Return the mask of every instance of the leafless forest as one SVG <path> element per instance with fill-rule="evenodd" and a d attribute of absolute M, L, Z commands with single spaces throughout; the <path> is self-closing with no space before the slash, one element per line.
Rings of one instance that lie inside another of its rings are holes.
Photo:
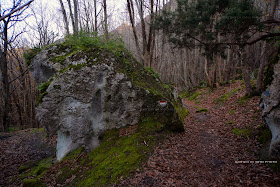
<path fill-rule="evenodd" d="M 1 0 L 0 5 L 1 55 L 0 109 L 1 113 L 0 129 L 7 131 L 39 126 L 36 117 L 35 108 L 38 95 L 37 90 L 38 85 L 35 85 L 24 59 L 24 53 L 29 49 L 38 49 L 56 42 L 62 41 L 65 36 L 85 32 L 104 37 L 107 40 L 117 40 L 121 38 L 129 51 L 141 62 L 146 66 L 154 69 L 165 83 L 174 84 L 179 91 L 192 90 L 197 87 L 202 86 L 218 87 L 235 79 L 244 79 L 247 94 L 260 93 L 264 90 L 263 80 L 266 67 L 278 52 L 279 20 L 279 0 L 254 0 L 254 6 L 262 10 L 262 17 L 260 21 L 263 25 L 262 30 L 251 27 L 246 31 L 249 37 L 241 43 L 234 41 L 234 35 L 229 35 L 222 33 L 218 33 L 215 42 L 219 44 L 225 44 L 224 54 L 214 53 L 209 59 L 206 54 L 202 36 L 197 35 L 191 46 L 182 46 L 178 48 L 172 43 L 165 29 L 155 28 L 157 24 L 157 18 L 162 15 L 164 11 L 175 11 L 177 7 L 176 0 L 128 0 L 122 2 L 123 10 L 119 9 L 111 5 L 113 1 L 99 0 L 57 0 L 53 2 L 57 5 L 50 10 L 51 6 L 40 0 L 14 0 L 9 2 Z M 209 27 L 214 30 L 213 24 L 219 19 L 219 14 L 215 14 Z M 257 80 L 253 84 L 251 80 Z"/>

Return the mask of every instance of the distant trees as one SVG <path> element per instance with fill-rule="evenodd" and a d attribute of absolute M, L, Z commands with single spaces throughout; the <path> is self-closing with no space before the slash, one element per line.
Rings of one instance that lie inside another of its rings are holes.
<path fill-rule="evenodd" d="M 127 8 L 129 15 L 130 21 L 132 28 L 136 47 L 138 51 L 138 55 L 143 64 L 144 64 L 149 67 L 152 67 L 154 51 L 155 43 L 155 31 L 153 26 L 154 24 L 154 20 L 155 16 L 158 12 L 160 9 L 160 0 L 151 0 L 147 1 L 143 0 L 127 0 Z M 136 28 L 138 25 L 139 30 Z M 139 45 L 142 44 L 142 46 Z"/>
<path fill-rule="evenodd" d="M 33 7 L 31 9 L 32 13 L 32 17 L 35 20 L 31 23 L 26 22 L 29 27 L 29 33 L 33 36 L 29 38 L 31 45 L 35 46 L 40 48 L 51 44 L 55 42 L 59 35 L 59 31 L 55 28 L 54 29 L 53 15 L 49 14 L 49 12 L 47 8 L 47 4 L 42 4 L 44 3 L 38 1 L 34 3 L 33 2 Z"/>
<path fill-rule="evenodd" d="M 78 0 L 67 0 L 68 8 L 69 13 L 72 26 L 73 34 L 76 35 L 78 34 L 79 30 L 79 15 Z M 69 20 L 67 15 L 65 6 L 62 0 L 59 0 L 60 5 L 62 14 L 65 26 L 66 34 L 68 34 L 70 33 L 69 26 Z"/>
<path fill-rule="evenodd" d="M 102 30 L 105 38 L 108 39 L 109 37 L 109 20 L 107 0 L 67 0 L 67 2 L 63 1 L 64 0 L 59 0 L 61 13 L 62 13 L 65 27 L 66 34 L 70 34 L 69 24 L 70 25 L 72 25 L 72 30 L 74 35 L 77 35 L 81 29 L 82 30 L 88 32 L 93 32 L 96 34 L 101 30 Z M 67 4 L 67 6 L 64 5 Z"/>
<path fill-rule="evenodd" d="M 179 48 L 201 48 L 205 57 L 205 72 L 209 85 L 214 86 L 217 81 L 217 58 L 220 56 L 225 58 L 226 56 L 225 52 L 228 47 L 239 49 L 240 60 L 243 70 L 243 76 L 245 80 L 245 84 L 249 95 L 253 92 L 248 71 L 245 57 L 246 55 L 246 47 L 271 37 L 280 36 L 280 33 L 274 31 L 267 27 L 266 22 L 262 20 L 263 16 L 262 15 L 261 9 L 257 8 L 252 0 L 227 0 L 223 1 L 217 0 L 201 0 L 195 1 L 181 0 L 177 0 L 178 6 L 174 12 L 170 12 L 164 11 L 162 16 L 160 16 L 157 20 L 158 29 L 162 29 L 169 39 L 169 41 Z M 210 79 L 208 65 L 211 65 L 214 69 L 213 79 Z"/>
<path fill-rule="evenodd" d="M 22 32 L 15 34 L 15 32 L 14 31 L 10 33 L 9 32 L 10 29 L 15 28 L 12 26 L 15 26 L 18 22 L 22 21 L 27 17 L 23 13 L 34 0 L 25 1 L 23 0 L 14 0 L 11 4 L 10 2 L 10 7 L 6 7 L 7 4 L 4 5 L 0 4 L 0 20 L 1 40 L 1 44 L 0 48 L 1 52 L 0 54 L 1 62 L 1 92 L 3 99 L 4 97 L 3 106 L 1 106 L 1 110 L 2 122 L 4 130 L 7 131 L 9 128 L 8 116 L 9 108 L 10 100 L 9 102 L 10 94 L 9 82 L 8 67 L 8 56 L 9 48 L 11 45 L 15 40 Z"/>

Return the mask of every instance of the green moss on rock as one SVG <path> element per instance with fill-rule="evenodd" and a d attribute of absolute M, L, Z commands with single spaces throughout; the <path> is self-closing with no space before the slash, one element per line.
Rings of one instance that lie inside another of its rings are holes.
<path fill-rule="evenodd" d="M 36 106 L 38 106 L 42 101 L 45 95 L 46 97 L 47 93 L 48 95 L 47 90 L 49 86 L 53 80 L 53 78 L 50 78 L 49 81 L 44 82 L 42 83 L 38 86 L 39 96 L 36 102 Z"/>

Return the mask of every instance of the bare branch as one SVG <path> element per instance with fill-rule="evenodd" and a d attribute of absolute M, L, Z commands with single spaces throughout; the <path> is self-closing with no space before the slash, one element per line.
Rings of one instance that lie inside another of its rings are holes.
<path fill-rule="evenodd" d="M 24 4 L 21 6 L 13 10 L 7 14 L 2 16 L 1 18 L 0 16 L 0 21 L 1 21 L 10 16 L 16 12 L 19 11 L 25 7 L 30 5 L 34 0 L 30 0 L 30 1 L 25 4 Z"/>

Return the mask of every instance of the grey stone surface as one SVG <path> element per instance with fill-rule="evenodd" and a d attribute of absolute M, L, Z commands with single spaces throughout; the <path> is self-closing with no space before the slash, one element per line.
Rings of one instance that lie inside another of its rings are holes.
<path fill-rule="evenodd" d="M 159 105 L 155 99 L 162 99 L 158 96 L 155 96 L 145 89 L 138 86 L 135 86 L 127 74 L 116 71 L 116 59 L 107 57 L 103 62 L 95 63 L 77 68 L 71 68 L 65 69 L 68 65 L 86 64 L 87 57 L 83 56 L 77 60 L 77 59 L 71 61 L 71 55 L 65 59 L 64 63 L 55 63 L 50 60 L 50 56 L 55 56 L 56 46 L 51 47 L 53 48 L 43 50 L 32 60 L 31 69 L 37 83 L 47 81 L 53 76 L 53 80 L 47 90 L 47 94 L 37 108 L 37 116 L 40 122 L 46 129 L 49 134 L 58 134 L 57 145 L 57 159 L 60 160 L 70 151 L 82 145 L 86 150 L 91 150 L 95 148 L 100 144 L 99 136 L 105 131 L 110 129 L 119 128 L 129 125 L 134 125 L 138 123 L 143 113 L 152 112 L 155 110 L 161 110 Z M 179 117 L 170 103 L 166 108 L 166 113 L 160 112 L 170 120 L 169 124 L 178 123 Z M 62 53 L 56 55 L 62 55 L 66 53 Z M 64 69 L 66 71 L 60 72 Z"/>
<path fill-rule="evenodd" d="M 275 65 L 274 70 L 274 78 L 272 83 L 262 95 L 262 100 L 261 107 L 263 108 L 263 112 L 262 114 L 271 131 L 272 135 L 272 138 L 270 146 L 270 155 L 273 157 L 280 157 L 280 62 L 279 62 Z"/>

